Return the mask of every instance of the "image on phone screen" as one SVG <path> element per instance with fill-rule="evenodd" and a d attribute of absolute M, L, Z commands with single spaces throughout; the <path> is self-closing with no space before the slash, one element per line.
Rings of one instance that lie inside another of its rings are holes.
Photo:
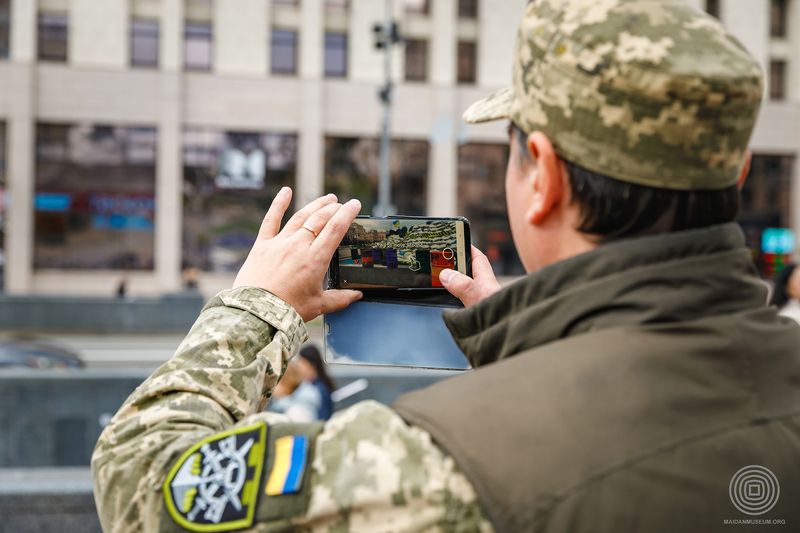
<path fill-rule="evenodd" d="M 335 260 L 338 268 L 338 287 L 345 289 L 440 288 L 439 273 L 448 267 L 468 275 L 466 255 L 465 221 L 461 219 L 398 218 L 358 218 L 354 221 L 338 249 Z"/>

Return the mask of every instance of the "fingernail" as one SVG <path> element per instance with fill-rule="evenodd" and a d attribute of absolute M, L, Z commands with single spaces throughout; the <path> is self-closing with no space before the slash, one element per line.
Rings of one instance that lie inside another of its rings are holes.
<path fill-rule="evenodd" d="M 281 195 L 285 195 L 289 193 L 290 192 L 290 188 L 287 186 L 285 186 L 281 188 L 278 194 Z"/>
<path fill-rule="evenodd" d="M 337 199 L 337 196 L 333 193 L 328 193 L 330 194 L 326 195 L 327 198 L 331 198 L 335 200 Z"/>
<path fill-rule="evenodd" d="M 358 298 L 359 300 L 363 298 L 363 292 L 359 291 L 355 291 L 358 293 Z"/>
<path fill-rule="evenodd" d="M 445 285 L 449 283 L 453 278 L 456 274 L 454 270 L 450 269 L 445 269 L 440 272 L 439 277 L 440 282 Z"/>
<path fill-rule="evenodd" d="M 357 206 L 360 210 L 361 205 L 360 201 L 357 199 L 352 199 L 347 203 L 350 203 L 355 206 Z"/>

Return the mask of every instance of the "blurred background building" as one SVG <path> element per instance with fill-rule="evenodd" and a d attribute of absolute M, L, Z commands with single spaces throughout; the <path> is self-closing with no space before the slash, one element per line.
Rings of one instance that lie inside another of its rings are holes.
<path fill-rule="evenodd" d="M 373 25 L 386 19 L 382 0 L 0 0 L 0 175 L 3 279 L 8 294 L 112 295 L 123 276 L 132 295 L 156 295 L 180 291 L 186 271 L 199 270 L 199 286 L 206 295 L 228 286 L 251 244 L 272 195 L 284 184 L 295 188 L 295 207 L 325 192 L 337 192 L 342 200 L 357 196 L 369 213 L 377 198 L 378 150 L 381 110 L 377 92 L 382 82 L 382 52 L 374 48 Z M 526 0 L 394 0 L 394 13 L 406 42 L 393 50 L 397 87 L 392 119 L 392 198 L 400 214 L 435 216 L 465 215 L 472 221 L 474 241 L 486 251 L 500 275 L 521 274 L 506 221 L 503 184 L 507 152 L 506 124 L 464 126 L 459 117 L 469 103 L 510 82 L 515 31 Z M 768 93 L 752 144 L 755 155 L 751 175 L 743 194 L 742 223 L 759 259 L 764 228 L 800 228 L 800 33 L 800 0 L 686 0 L 720 18 L 762 62 L 768 79 Z"/>

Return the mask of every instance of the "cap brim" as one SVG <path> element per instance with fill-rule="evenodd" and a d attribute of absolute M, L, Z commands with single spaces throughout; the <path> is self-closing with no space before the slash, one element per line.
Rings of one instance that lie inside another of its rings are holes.
<path fill-rule="evenodd" d="M 514 96 L 512 87 L 507 87 L 492 93 L 469 106 L 462 116 L 463 120 L 468 123 L 479 123 L 510 118 L 510 111 Z"/>

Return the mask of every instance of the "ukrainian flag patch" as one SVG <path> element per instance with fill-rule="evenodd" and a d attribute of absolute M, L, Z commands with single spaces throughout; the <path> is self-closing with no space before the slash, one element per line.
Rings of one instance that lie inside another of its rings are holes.
<path fill-rule="evenodd" d="M 293 494 L 299 492 L 301 487 L 308 456 L 308 437 L 304 435 L 290 435 L 275 439 L 274 445 L 274 459 L 272 469 L 266 484 L 265 493 L 269 496 L 275 496 L 287 494 Z"/>

